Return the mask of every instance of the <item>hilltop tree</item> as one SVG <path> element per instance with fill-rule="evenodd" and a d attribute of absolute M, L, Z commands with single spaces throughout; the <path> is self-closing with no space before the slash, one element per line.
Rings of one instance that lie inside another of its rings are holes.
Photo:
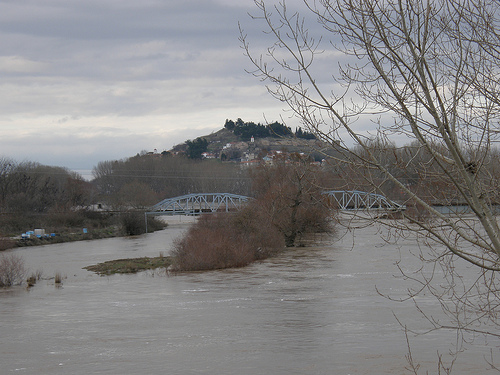
<path fill-rule="evenodd" d="M 198 138 L 193 141 L 190 140 L 186 141 L 187 147 L 188 145 L 187 153 L 188 157 L 192 159 L 200 159 L 202 158 L 202 154 L 207 151 L 208 147 L 208 141 L 204 138 Z"/>
<path fill-rule="evenodd" d="M 290 128 L 278 122 L 275 122 L 268 125 L 270 136 L 279 137 L 288 137 L 293 135 L 293 133 Z"/>
<path fill-rule="evenodd" d="M 224 128 L 228 130 L 233 131 L 235 127 L 235 125 L 234 121 L 226 119 L 226 121 L 224 127 Z"/>
<path fill-rule="evenodd" d="M 449 328 L 454 325 L 459 337 L 480 332 L 492 338 L 497 336 L 495 326 L 500 324 L 496 312 L 500 306 L 496 276 L 500 268 L 500 231 L 492 204 L 499 202 L 497 183 L 498 175 L 492 175 L 494 159 L 491 146 L 498 140 L 500 116 L 500 24 L 497 1 L 418 0 L 304 0 L 305 18 L 282 2 L 276 6 L 268 5 L 272 1 L 256 0 L 258 15 L 253 18 L 262 22 L 266 31 L 273 39 L 265 54 L 254 55 L 250 48 L 249 38 L 241 31 L 242 44 L 255 68 L 253 74 L 267 83 L 269 93 L 282 102 L 301 120 L 303 127 L 343 155 L 337 162 L 348 163 L 352 176 L 359 176 L 371 185 L 372 191 L 384 193 L 383 187 L 387 181 L 407 198 L 406 204 L 421 207 L 428 215 L 415 216 L 403 212 L 406 220 L 391 222 L 399 229 L 415 233 L 432 246 L 431 270 L 441 268 L 447 277 L 448 285 L 433 285 L 431 276 L 422 274 L 421 290 L 435 295 L 450 319 Z M 435 194 L 430 196 L 408 184 L 405 176 L 396 174 L 401 158 L 386 159 L 387 154 L 372 147 L 374 138 L 381 144 L 391 144 L 393 137 L 413 142 L 416 152 L 411 163 L 416 174 L 439 185 L 439 193 L 451 189 L 457 201 L 467 205 L 474 216 L 474 221 L 462 216 L 453 217 L 440 213 L 433 204 L 440 196 Z M 457 281 L 462 278 L 453 265 L 456 258 L 477 268 L 478 278 L 471 284 L 464 283 L 461 290 Z M 429 319 L 435 330 L 444 326 L 437 321 Z M 308 28 L 311 17 L 317 21 Z"/>

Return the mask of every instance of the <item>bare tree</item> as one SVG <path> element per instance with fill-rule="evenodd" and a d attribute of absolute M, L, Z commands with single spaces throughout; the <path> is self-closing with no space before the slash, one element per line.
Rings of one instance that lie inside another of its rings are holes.
<path fill-rule="evenodd" d="M 335 162 L 348 164 L 373 190 L 387 194 L 387 188 L 400 191 L 407 204 L 424 210 L 427 215 L 413 215 L 410 210 L 403 213 L 404 220 L 390 222 L 394 227 L 420 235 L 435 253 L 428 259 L 443 269 L 447 283 L 442 289 L 433 285 L 431 276 L 421 274 L 421 288 L 411 293 L 410 297 L 423 290 L 434 293 L 454 324 L 447 325 L 428 319 L 437 328 L 455 328 L 460 334 L 479 332 L 497 338 L 499 298 L 496 275 L 500 268 L 500 232 L 494 208 L 499 203 L 496 167 L 498 157 L 493 145 L 498 141 L 500 113 L 500 21 L 498 17 L 498 1 L 418 0 L 304 0 L 302 15 L 283 2 L 276 4 L 263 0 L 255 0 L 258 12 L 253 18 L 262 23 L 272 42 L 263 53 L 254 54 L 245 31 L 241 30 L 242 45 L 254 67 L 252 73 L 266 83 L 270 94 L 285 103 L 306 129 L 344 155 Z M 460 278 L 454 262 L 457 258 L 475 266 L 479 275 L 472 285 L 456 283 Z M 379 145 L 390 145 L 394 139 L 412 144 L 404 158 L 396 147 L 391 157 L 374 145 L 374 137 Z M 436 208 L 436 204 L 450 204 L 452 202 L 465 205 L 472 215 L 448 215 Z M 412 176 L 400 173 L 402 169 L 411 169 Z"/>
<path fill-rule="evenodd" d="M 0 157 L 0 206 L 2 210 L 4 207 L 6 196 L 8 195 L 9 179 L 10 174 L 14 168 L 15 164 L 13 160 L 5 157 Z"/>
<path fill-rule="evenodd" d="M 21 284 L 24 280 L 26 274 L 26 270 L 24 264 L 24 259 L 20 256 L 11 253 L 9 254 L 4 254 L 0 255 L 0 287 L 9 287 L 15 285 Z"/>
<path fill-rule="evenodd" d="M 159 201 L 157 194 L 146 184 L 138 181 L 139 180 L 135 180 L 122 186 L 118 193 L 116 193 L 114 197 L 116 206 L 123 209 L 143 209 L 151 206 Z"/>
<path fill-rule="evenodd" d="M 257 204 L 270 223 L 277 228 L 284 238 L 286 246 L 294 246 L 304 233 L 329 232 L 329 218 L 332 212 L 326 203 L 321 188 L 321 171 L 306 158 L 299 155 L 291 155 L 290 161 L 285 158 L 276 157 L 272 165 L 262 164 L 251 171 L 253 186 L 253 191 L 257 200 Z"/>

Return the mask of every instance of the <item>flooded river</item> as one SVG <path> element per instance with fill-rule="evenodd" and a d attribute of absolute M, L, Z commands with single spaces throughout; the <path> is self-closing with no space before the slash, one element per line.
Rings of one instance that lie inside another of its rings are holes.
<path fill-rule="evenodd" d="M 0 374 L 201 374 L 236 375 L 275 374 L 405 374 L 407 348 L 405 336 L 394 315 L 410 326 L 422 324 L 412 304 L 392 302 L 380 296 L 376 289 L 402 297 L 407 286 L 393 276 L 399 274 L 395 263 L 416 245 L 409 240 L 400 247 L 385 243 L 374 226 L 356 230 L 354 234 L 335 239 L 324 238 L 319 245 L 288 250 L 278 257 L 240 269 L 166 276 L 153 272 L 102 277 L 81 268 L 85 266 L 112 259 L 167 254 L 173 242 L 190 224 L 176 221 L 165 230 L 132 238 L 118 238 L 18 249 L 13 252 L 22 255 L 31 271 L 41 271 L 45 278 L 28 291 L 24 286 L 0 290 Z M 436 373 L 436 351 L 446 352 L 452 337 L 439 332 L 412 339 L 413 358 L 431 373 Z M 480 347 L 474 347 L 460 357 L 453 374 L 483 373 L 485 366 Z M 57 271 L 64 277 L 62 287 L 56 287 L 52 278 Z M 435 303 L 422 297 L 421 303 Z"/>

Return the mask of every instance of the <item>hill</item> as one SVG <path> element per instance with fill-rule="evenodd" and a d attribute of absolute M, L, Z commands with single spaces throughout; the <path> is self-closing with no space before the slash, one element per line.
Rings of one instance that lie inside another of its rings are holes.
<path fill-rule="evenodd" d="M 243 123 L 239 118 L 236 123 L 226 119 L 226 126 L 220 130 L 211 134 L 198 137 L 194 142 L 189 140 L 182 144 L 176 145 L 170 152 L 175 154 L 184 153 L 188 153 L 189 147 L 196 143 L 203 147 L 203 158 L 216 158 L 225 161 L 240 161 L 244 162 L 262 158 L 271 153 L 281 152 L 290 153 L 303 153 L 309 155 L 318 161 L 322 160 L 324 156 L 323 152 L 328 149 L 325 144 L 317 140 L 312 134 L 302 131 L 300 128 L 294 133 L 288 128 L 278 123 L 274 123 L 266 126 L 252 123 Z M 227 126 L 229 124 L 235 124 L 235 126 Z"/>

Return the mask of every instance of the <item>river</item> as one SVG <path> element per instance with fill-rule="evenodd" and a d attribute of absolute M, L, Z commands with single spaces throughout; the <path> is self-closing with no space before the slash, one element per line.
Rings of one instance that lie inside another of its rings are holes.
<path fill-rule="evenodd" d="M 165 230 L 141 236 L 59 244 L 12 250 L 23 257 L 31 271 L 41 271 L 44 277 L 33 288 L 17 287 L 0 290 L 0 374 L 216 374 L 220 375 L 289 374 L 405 374 L 407 347 L 404 333 L 393 314 L 408 326 L 424 324 L 412 304 L 393 302 L 379 295 L 377 289 L 395 296 L 404 296 L 407 285 L 395 276 L 398 272 L 395 262 L 407 257 L 409 267 L 416 266 L 416 259 L 407 255 L 417 244 L 407 238 L 398 246 L 385 242 L 375 225 L 361 228 L 340 238 L 324 238 L 314 246 L 289 249 L 279 256 L 241 269 L 170 275 L 154 272 L 102 277 L 81 268 L 85 266 L 112 259 L 167 254 L 174 240 L 187 230 L 189 223 L 174 222 Z M 436 373 L 437 351 L 445 353 L 454 336 L 436 332 L 421 337 L 411 337 L 413 359 L 421 364 L 421 373 Z M 453 374 L 484 373 L 483 347 L 475 345 L 461 355 L 455 365 Z M 62 287 L 56 287 L 52 278 L 57 271 L 63 276 Z M 432 306 L 434 301 L 423 296 L 419 302 Z"/>

